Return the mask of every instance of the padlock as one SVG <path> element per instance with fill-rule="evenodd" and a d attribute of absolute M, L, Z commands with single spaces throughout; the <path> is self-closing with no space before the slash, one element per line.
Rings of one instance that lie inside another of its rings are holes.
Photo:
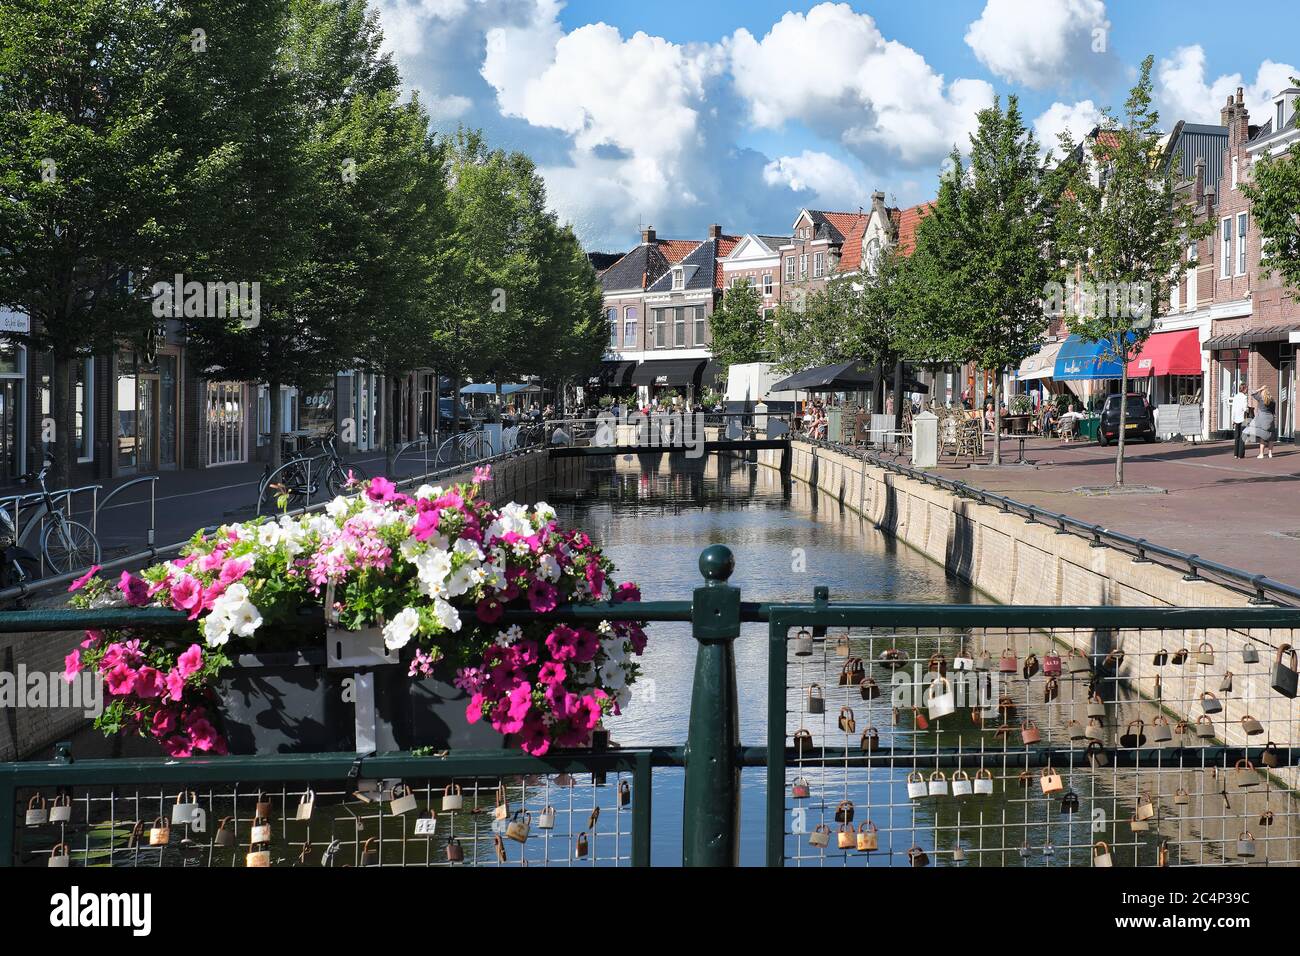
<path fill-rule="evenodd" d="M 1183 737 L 1189 733 L 1190 727 L 1186 719 L 1179 719 L 1174 727 L 1174 733 L 1175 737 Z"/>
<path fill-rule="evenodd" d="M 1297 697 L 1298 668 L 1296 651 L 1290 644 L 1282 644 L 1278 650 L 1271 687 L 1274 691 L 1288 698 L 1293 699 Z M 1289 658 L 1289 665 L 1282 660 L 1285 655 Z"/>
<path fill-rule="evenodd" d="M 631 802 L 631 787 L 627 780 L 620 781 L 616 791 L 616 803 L 617 807 L 621 808 L 629 806 Z"/>
<path fill-rule="evenodd" d="M 1207 642 L 1203 642 L 1198 648 L 1195 657 L 1195 663 L 1206 666 L 1214 665 L 1215 655 L 1213 646 Z"/>
<path fill-rule="evenodd" d="M 1250 831 L 1244 831 L 1239 835 L 1236 853 L 1238 857 L 1247 858 L 1252 858 L 1256 856 L 1256 844 L 1255 839 Z"/>
<path fill-rule="evenodd" d="M 1021 727 L 1021 733 L 1022 743 L 1027 746 L 1038 743 L 1041 739 L 1041 733 L 1035 722 L 1030 718 L 1025 718 Z"/>
<path fill-rule="evenodd" d="M 837 847 L 840 849 L 852 849 L 856 847 L 856 830 L 852 824 L 843 824 L 838 828 L 837 835 Z"/>
<path fill-rule="evenodd" d="M 1089 718 L 1104 718 L 1106 715 L 1106 706 L 1099 693 L 1094 693 L 1088 701 L 1086 713 Z"/>
<path fill-rule="evenodd" d="M 808 688 L 807 703 L 807 712 L 814 715 L 823 714 L 825 711 L 825 701 L 824 694 L 820 685 L 815 683 Z"/>
<path fill-rule="evenodd" d="M 947 796 L 949 792 L 948 782 L 943 772 L 939 770 L 935 770 L 931 774 L 928 781 L 928 796 Z"/>
<path fill-rule="evenodd" d="M 974 782 L 974 793 L 977 795 L 989 795 L 993 794 L 993 777 L 991 771 L 981 768 L 977 773 Z"/>
<path fill-rule="evenodd" d="M 1140 718 L 1129 722 L 1125 733 L 1120 736 L 1119 742 L 1120 746 L 1129 749 L 1135 749 L 1144 746 L 1147 739 L 1144 731 L 1145 727 L 1144 723 Z"/>
<path fill-rule="evenodd" d="M 1103 663 L 1103 667 L 1116 671 L 1122 666 L 1126 654 L 1122 648 L 1114 648 L 1107 653 Z"/>
<path fill-rule="evenodd" d="M 1220 693 L 1226 694 L 1231 693 L 1233 686 L 1233 673 L 1230 671 L 1226 671 L 1221 679 L 1220 684 L 1218 689 Z"/>
<path fill-rule="evenodd" d="M 171 814 L 171 824 L 176 826 L 187 825 L 193 817 L 193 812 L 199 808 L 196 794 L 192 792 L 182 792 L 177 795 Z"/>
<path fill-rule="evenodd" d="M 1251 715 L 1247 714 L 1241 718 L 1241 725 L 1247 736 L 1255 736 L 1264 734 L 1264 728 L 1262 724 L 1258 719 Z"/>
<path fill-rule="evenodd" d="M 857 657 L 851 657 L 846 662 L 840 674 L 839 681 L 839 686 L 857 686 L 866 676 L 866 666 L 864 661 Z"/>
<path fill-rule="evenodd" d="M 969 653 L 964 646 L 954 658 L 952 664 L 952 668 L 954 672 L 973 672 L 976 668 L 975 660 L 969 655 Z"/>
<path fill-rule="evenodd" d="M 448 862 L 455 863 L 462 862 L 464 858 L 464 852 L 459 840 L 455 837 L 449 838 L 445 848 L 445 854 Z"/>
<path fill-rule="evenodd" d="M 804 657 L 811 656 L 813 652 L 813 639 L 810 631 L 806 629 L 802 629 L 797 633 L 793 643 L 793 652 L 795 656 Z"/>
<path fill-rule="evenodd" d="M 230 847 L 234 845 L 235 840 L 235 836 L 233 828 L 234 819 L 228 816 L 222 818 L 219 822 L 218 828 L 214 836 L 213 845 L 216 847 Z"/>
<path fill-rule="evenodd" d="M 1091 664 L 1089 658 L 1085 655 L 1079 654 L 1075 649 L 1071 648 L 1068 652 L 1067 657 L 1067 668 L 1070 674 L 1075 675 L 1087 673 L 1091 673 Z"/>
<path fill-rule="evenodd" d="M 880 740 L 878 731 L 874 726 L 870 726 L 862 734 L 860 740 L 860 749 L 868 753 L 876 753 L 880 748 Z"/>
<path fill-rule="evenodd" d="M 955 771 L 952 780 L 952 795 L 955 797 L 962 797 L 971 795 L 973 791 L 973 787 L 968 774 L 962 769 Z"/>
<path fill-rule="evenodd" d="M 269 822 L 264 819 L 259 817 L 254 819 L 250 832 L 250 843 L 269 843 L 272 839 L 272 831 Z"/>
<path fill-rule="evenodd" d="M 418 809 L 417 799 L 412 788 L 404 784 L 398 784 L 394 789 L 390 807 L 390 816 L 400 816 Z"/>
<path fill-rule="evenodd" d="M 269 820 L 272 812 L 272 805 L 270 799 L 263 794 L 259 793 L 258 799 L 255 808 L 254 816 L 263 818 Z"/>
<path fill-rule="evenodd" d="M 1175 790 L 1173 797 L 1173 804 L 1177 806 L 1185 806 L 1190 804 L 1190 793 L 1185 789 L 1181 787 Z"/>
<path fill-rule="evenodd" d="M 966 854 L 963 846 L 959 844 L 953 848 L 952 854 L 953 862 L 956 863 L 964 862 L 966 859 Z"/>
<path fill-rule="evenodd" d="M 805 753 L 810 752 L 815 749 L 813 738 L 810 731 L 802 728 L 793 734 L 793 745 L 797 755 L 801 758 Z"/>
<path fill-rule="evenodd" d="M 1018 669 L 1018 661 L 1013 649 L 1006 647 L 1003 651 L 999 661 L 999 671 L 1002 673 L 1016 673 Z"/>
<path fill-rule="evenodd" d="M 1015 702 L 1012 697 L 1005 695 L 999 698 L 997 706 L 997 710 L 1001 714 L 1004 721 L 1015 721 L 1017 714 L 1017 707 Z"/>
<path fill-rule="evenodd" d="M 907 852 L 909 863 L 914 868 L 926 867 L 929 863 L 929 858 L 926 852 L 919 845 L 911 847 Z"/>
<path fill-rule="evenodd" d="M 1108 844 L 1104 841 L 1098 841 L 1094 844 L 1092 854 L 1094 867 L 1112 867 L 1113 863 Z"/>
<path fill-rule="evenodd" d="M 1261 762 L 1264 767 L 1275 768 L 1280 765 L 1280 753 L 1275 743 L 1270 740 L 1266 744 L 1261 753 Z"/>
<path fill-rule="evenodd" d="M 1197 718 L 1194 728 L 1195 735 L 1199 738 L 1208 739 L 1212 739 L 1216 736 L 1214 727 L 1210 717 L 1204 714 Z"/>
<path fill-rule="evenodd" d="M 1156 812 L 1154 804 L 1149 794 L 1145 791 L 1140 793 L 1136 809 L 1136 815 L 1141 820 L 1148 820 L 1155 816 Z"/>
<path fill-rule="evenodd" d="M 1168 867 L 1169 857 L 1168 840 L 1163 841 L 1158 849 L 1157 860 L 1157 867 L 1163 868 Z"/>
<path fill-rule="evenodd" d="M 516 842 L 525 843 L 528 839 L 532 818 L 531 813 L 520 810 L 516 812 L 514 816 L 506 828 L 505 835 Z"/>
<path fill-rule="evenodd" d="M 136 821 L 128 838 L 127 849 L 133 849 L 138 848 L 144 835 L 144 823 L 141 821 Z"/>
<path fill-rule="evenodd" d="M 1179 648 L 1170 658 L 1170 663 L 1174 665 L 1184 665 L 1189 658 L 1189 651 L 1185 648 Z"/>
<path fill-rule="evenodd" d="M 1232 773 L 1233 783 L 1240 789 L 1258 786 L 1262 780 L 1253 765 L 1247 758 L 1237 760 Z"/>
<path fill-rule="evenodd" d="M 1099 743 L 1104 743 L 1105 739 L 1105 729 L 1100 719 L 1096 718 L 1090 718 L 1084 733 L 1085 738 L 1093 742 Z"/>
<path fill-rule="evenodd" d="M 862 700 L 871 700 L 878 699 L 881 695 L 881 690 L 876 680 L 867 674 L 858 684 Z"/>
<path fill-rule="evenodd" d="M 254 850 L 250 843 L 250 848 L 245 857 L 245 866 L 251 868 L 269 868 L 271 865 L 271 855 L 269 849 Z"/>
<path fill-rule="evenodd" d="M 1053 676 L 1045 678 L 1044 685 L 1043 699 L 1044 703 L 1049 703 L 1058 699 L 1060 687 L 1058 677 Z"/>
<path fill-rule="evenodd" d="M 314 791 L 309 787 L 301 794 L 299 803 L 296 810 L 295 817 L 296 821 L 309 821 L 313 815 L 315 795 Z"/>
<path fill-rule="evenodd" d="M 928 664 L 927 673 L 936 673 L 942 676 L 946 676 L 947 670 L 947 661 L 946 656 L 936 651 L 930 658 Z"/>
<path fill-rule="evenodd" d="M 1021 669 L 1024 679 L 1028 680 L 1037 674 L 1040 669 L 1040 664 L 1037 655 L 1031 651 L 1025 658 Z"/>
<path fill-rule="evenodd" d="M 1063 781 L 1060 775 L 1049 765 L 1041 770 L 1039 781 L 1041 790 L 1046 795 L 1061 792 L 1064 788 Z"/>
<path fill-rule="evenodd" d="M 441 811 L 460 811 L 463 807 L 463 791 L 461 786 L 457 784 L 451 784 L 445 787 L 441 802 Z"/>
<path fill-rule="evenodd" d="M 835 639 L 833 646 L 834 652 L 837 657 L 846 658 L 850 656 L 850 642 L 847 633 Z"/>
<path fill-rule="evenodd" d="M 856 835 L 856 850 L 863 852 L 869 852 L 877 850 L 879 846 L 878 837 L 878 828 L 869 820 L 859 825 Z"/>
<path fill-rule="evenodd" d="M 846 706 L 841 707 L 838 719 L 838 726 L 841 731 L 847 733 L 856 733 L 856 720 L 851 708 Z"/>
<path fill-rule="evenodd" d="M 494 809 L 494 820 L 503 821 L 509 819 L 511 814 L 507 792 L 504 783 L 498 786 L 495 797 L 496 801 Z"/>
<path fill-rule="evenodd" d="M 823 849 L 829 846 L 830 834 L 830 828 L 825 824 L 820 824 L 809 833 L 809 844 L 814 847 Z"/>
<path fill-rule="evenodd" d="M 437 820 L 436 814 L 430 809 L 421 814 L 415 821 L 414 834 L 418 836 L 430 837 L 436 834 Z"/>
<path fill-rule="evenodd" d="M 925 797 L 928 792 L 925 779 L 923 775 L 920 771 L 912 771 L 907 778 L 907 790 L 909 799 L 917 799 Z"/>
<path fill-rule="evenodd" d="M 928 729 L 929 725 L 928 718 L 923 714 L 919 708 L 913 707 L 912 714 L 915 726 L 918 731 L 924 731 Z"/>
<path fill-rule="evenodd" d="M 926 693 L 926 701 L 930 719 L 936 719 L 953 714 L 956 710 L 956 699 L 953 684 L 945 677 L 941 676 L 929 684 Z"/>
<path fill-rule="evenodd" d="M 1130 819 L 1130 827 L 1132 832 L 1146 832 L 1150 830 L 1150 825 L 1148 821 L 1140 819 L 1135 812 Z"/>
<path fill-rule="evenodd" d="M 1221 712 L 1223 708 L 1221 703 L 1217 697 L 1213 692 L 1206 690 L 1200 696 L 1202 709 L 1205 714 L 1212 714 Z"/>
<path fill-rule="evenodd" d="M 837 805 L 834 816 L 834 820 L 838 823 L 851 823 L 854 818 L 855 807 L 851 801 L 844 800 Z"/>
<path fill-rule="evenodd" d="M 556 811 L 554 807 L 550 805 L 545 805 L 538 814 L 537 823 L 538 829 L 549 830 L 554 829 L 556 821 Z"/>
<path fill-rule="evenodd" d="M 150 846 L 161 846 L 170 844 L 170 824 L 165 817 L 159 816 L 154 821 L 149 832 L 149 842 Z"/>
<path fill-rule="evenodd" d="M 1063 795 L 1060 810 L 1061 814 L 1066 815 L 1072 814 L 1079 811 L 1080 805 L 1080 801 L 1078 795 L 1073 791 L 1069 791 Z"/>
<path fill-rule="evenodd" d="M 1095 741 L 1091 741 L 1086 748 L 1086 755 L 1091 766 L 1096 769 L 1109 766 L 1110 761 L 1107 753 L 1100 742 Z"/>
<path fill-rule="evenodd" d="M 360 865 L 365 867 L 378 865 L 380 860 L 379 855 L 379 851 L 375 845 L 375 838 L 371 837 L 366 839 L 362 847 L 360 855 Z"/>
<path fill-rule="evenodd" d="M 1159 667 L 1165 666 L 1168 663 L 1169 657 L 1167 649 L 1162 647 L 1153 656 L 1153 665 Z"/>
<path fill-rule="evenodd" d="M 1242 653 L 1242 659 L 1243 663 L 1258 663 L 1260 659 L 1258 650 L 1254 644 L 1248 642 L 1243 646 Z"/>
<path fill-rule="evenodd" d="M 1272 826 L 1275 821 L 1275 815 L 1272 810 L 1266 808 L 1261 814 L 1259 818 L 1259 825 L 1264 826 Z"/>
<path fill-rule="evenodd" d="M 1059 654 L 1049 651 L 1044 656 L 1042 663 L 1043 674 L 1047 677 L 1060 677 L 1063 671 L 1062 659 Z"/>
<path fill-rule="evenodd" d="M 907 656 L 902 650 L 895 647 L 891 647 L 882 652 L 879 656 L 879 663 L 884 667 L 890 670 L 897 670 L 905 666 L 908 662 Z"/>
<path fill-rule="evenodd" d="M 50 806 L 48 816 L 48 823 L 68 823 L 71 818 L 72 803 L 70 795 L 66 793 L 57 793 Z"/>
<path fill-rule="evenodd" d="M 986 650 L 977 656 L 975 664 L 977 671 L 986 672 L 991 671 L 993 662 L 991 653 Z"/>
<path fill-rule="evenodd" d="M 1086 739 L 1086 732 L 1084 726 L 1077 719 L 1070 719 L 1065 726 L 1065 731 L 1069 740 L 1074 741 L 1078 741 Z"/>
<path fill-rule="evenodd" d="M 1160 743 L 1171 742 L 1173 738 L 1173 734 L 1168 720 L 1165 716 L 1161 715 L 1155 718 L 1152 726 L 1151 741 L 1154 743 Z"/>
<path fill-rule="evenodd" d="M 800 777 L 794 780 L 791 786 L 792 799 L 809 799 L 811 792 L 810 784 L 806 778 Z"/>
<path fill-rule="evenodd" d="M 45 824 L 48 820 L 48 813 L 46 801 L 38 792 L 29 799 L 25 815 L 25 825 L 34 826 Z"/>
<path fill-rule="evenodd" d="M 70 868 L 70 847 L 65 843 L 58 843 L 52 848 L 50 856 L 47 861 L 47 867 L 56 868 Z"/>

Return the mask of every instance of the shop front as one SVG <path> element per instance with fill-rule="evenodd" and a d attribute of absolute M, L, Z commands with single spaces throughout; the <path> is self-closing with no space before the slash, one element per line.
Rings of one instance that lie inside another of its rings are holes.
<path fill-rule="evenodd" d="M 1014 374 L 1014 381 L 1018 387 L 1015 391 L 1032 396 L 1036 407 L 1041 407 L 1042 403 L 1055 391 L 1065 391 L 1065 386 L 1054 383 L 1053 376 L 1056 360 L 1064 341 L 1045 342 L 1038 351 L 1024 360 Z"/>
<path fill-rule="evenodd" d="M 13 484 L 25 471 L 24 437 L 25 427 L 26 364 L 27 351 L 24 347 L 0 340 L 0 485 Z"/>
<path fill-rule="evenodd" d="M 1157 434 L 1185 433 L 1190 428 L 1195 436 L 1204 436 L 1207 431 L 1204 415 L 1205 384 L 1200 336 L 1196 328 L 1155 332 L 1146 341 L 1137 355 L 1129 361 L 1127 370 L 1131 391 L 1144 393 L 1156 411 Z M 1181 425 L 1161 421 L 1177 416 Z"/>
<path fill-rule="evenodd" d="M 178 468 L 180 422 L 179 399 L 179 354 L 173 349 L 160 349 L 154 354 L 120 351 L 115 358 L 113 400 L 114 473 L 121 476 Z"/>
<path fill-rule="evenodd" d="M 1072 333 L 1062 342 L 1053 367 L 1052 378 L 1064 384 L 1085 410 L 1099 409 L 1107 394 L 1119 391 L 1123 372 L 1121 364 L 1114 354 L 1114 350 L 1107 342 L 1089 342 Z"/>
<path fill-rule="evenodd" d="M 699 389 L 703 371 L 708 360 L 703 357 L 644 360 L 632 371 L 630 383 L 640 389 L 642 401 L 648 402 L 677 397 L 688 403 L 693 401 Z"/>

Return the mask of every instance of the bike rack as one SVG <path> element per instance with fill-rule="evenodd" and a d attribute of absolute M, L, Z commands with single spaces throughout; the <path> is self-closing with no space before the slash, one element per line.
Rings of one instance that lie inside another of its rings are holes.
<path fill-rule="evenodd" d="M 135 478 L 115 488 L 100 501 L 96 496 L 96 502 L 92 517 L 91 527 L 94 534 L 98 535 L 98 519 L 100 511 L 105 509 L 111 500 L 125 490 L 139 484 L 148 483 L 150 487 L 149 504 L 149 523 L 147 531 L 147 544 L 151 546 L 155 544 L 156 526 L 156 486 L 159 476 L 155 475 L 148 475 Z"/>

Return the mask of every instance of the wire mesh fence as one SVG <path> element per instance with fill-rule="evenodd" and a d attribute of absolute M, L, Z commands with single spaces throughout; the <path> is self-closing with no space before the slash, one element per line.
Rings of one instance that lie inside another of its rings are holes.
<path fill-rule="evenodd" d="M 1290 741 L 1294 701 L 1274 687 L 1294 672 L 1289 630 L 1156 628 L 850 627 L 815 636 L 809 629 L 775 627 L 773 653 L 785 653 L 783 691 L 785 747 L 781 831 L 776 836 L 782 861 L 797 866 L 1148 866 L 1297 865 L 1300 827 L 1289 749 L 1272 740 Z"/>

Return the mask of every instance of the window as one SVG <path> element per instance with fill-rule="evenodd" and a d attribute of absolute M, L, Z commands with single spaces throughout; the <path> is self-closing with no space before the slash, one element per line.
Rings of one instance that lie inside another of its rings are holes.
<path fill-rule="evenodd" d="M 698 347 L 706 345 L 706 311 L 704 307 L 694 307 L 694 323 L 693 337 L 694 345 Z"/>
<path fill-rule="evenodd" d="M 1237 215 L 1237 261 L 1236 270 L 1238 275 L 1245 275 L 1247 265 L 1247 236 L 1248 214 L 1243 212 Z"/>
<path fill-rule="evenodd" d="M 1179 302 L 1180 284 L 1177 280 L 1170 284 L 1170 311 L 1177 311 L 1179 308 Z"/>
<path fill-rule="evenodd" d="M 1281 131 L 1284 127 L 1284 116 L 1285 100 L 1279 100 L 1276 105 L 1276 113 L 1275 132 Z"/>
<path fill-rule="evenodd" d="M 773 293 L 773 276 L 769 273 L 765 273 L 763 276 L 763 292 L 765 296 L 771 296 Z"/>
<path fill-rule="evenodd" d="M 808 254 L 802 254 L 799 258 L 799 273 L 801 278 L 806 278 L 808 275 Z"/>
<path fill-rule="evenodd" d="M 866 249 L 865 262 L 866 268 L 869 273 L 874 275 L 877 267 L 881 249 L 880 243 L 878 239 L 873 238 L 868 244 Z"/>
<path fill-rule="evenodd" d="M 609 330 L 609 344 L 610 348 L 615 348 L 618 346 L 619 336 L 618 312 L 616 308 L 609 308 L 606 313 Z"/>
<path fill-rule="evenodd" d="M 790 256 L 785 259 L 785 277 L 786 281 L 792 281 L 796 278 L 795 267 L 796 260 L 794 256 Z"/>
<path fill-rule="evenodd" d="M 1198 247 L 1197 243 L 1191 243 L 1187 249 L 1187 262 L 1195 264 L 1198 260 Z"/>
<path fill-rule="evenodd" d="M 684 276 L 684 269 L 677 267 L 672 270 L 672 290 L 680 290 L 684 288 L 685 277 Z"/>
<path fill-rule="evenodd" d="M 659 309 L 654 311 L 655 319 L 655 337 L 654 348 L 664 348 L 668 346 L 668 333 L 666 312 L 671 310 Z"/>
<path fill-rule="evenodd" d="M 674 347 L 685 347 L 686 343 L 686 320 L 684 308 L 678 308 L 674 310 L 674 333 L 673 343 Z"/>
<path fill-rule="evenodd" d="M 79 463 L 91 462 L 93 456 L 93 420 L 94 358 L 87 358 L 73 366 L 74 393 L 73 398 L 74 430 L 73 443 Z M 40 402 L 42 417 L 47 418 L 51 413 L 50 376 L 42 375 L 40 386 Z M 49 451 L 44 438 L 46 429 L 42 428 L 42 453 Z M 3 371 L 14 370 L 6 366 Z"/>
<path fill-rule="evenodd" d="M 624 314 L 624 348 L 635 348 L 638 343 L 638 311 L 636 307 L 626 307 Z"/>
<path fill-rule="evenodd" d="M 825 268 L 825 253 L 819 252 L 814 255 L 814 277 L 820 277 L 824 274 Z"/>
<path fill-rule="evenodd" d="M 1229 278 L 1231 274 L 1232 246 L 1232 218 L 1224 218 L 1221 222 L 1221 240 L 1222 246 L 1221 259 L 1220 278 Z"/>
<path fill-rule="evenodd" d="M 1231 168 L 1232 187 L 1235 191 L 1238 187 L 1239 179 L 1239 166 L 1238 157 L 1232 157 Z"/>

